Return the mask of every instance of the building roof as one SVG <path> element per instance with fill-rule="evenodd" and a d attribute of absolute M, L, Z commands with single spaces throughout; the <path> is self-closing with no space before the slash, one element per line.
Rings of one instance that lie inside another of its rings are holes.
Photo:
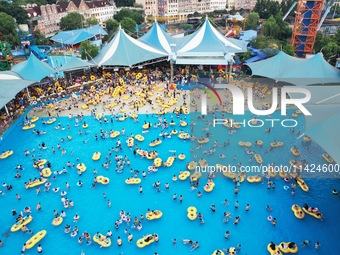
<path fill-rule="evenodd" d="M 70 0 L 76 5 L 76 6 L 78 9 L 82 0 Z"/>
<path fill-rule="evenodd" d="M 152 28 L 144 35 L 142 37 L 138 38 L 138 40 L 148 44 L 164 52 L 170 53 L 171 51 L 171 44 L 175 43 L 175 39 L 168 34 L 166 32 L 158 23 L 156 20 L 153 24 Z"/>
<path fill-rule="evenodd" d="M 244 30 L 246 31 L 241 31 L 240 34 L 240 40 L 246 41 L 248 42 L 254 38 L 257 37 L 257 31 L 253 30 Z"/>
<path fill-rule="evenodd" d="M 60 3 L 59 0 L 56 4 L 57 6 L 57 10 L 60 12 L 65 12 L 67 9 L 69 5 L 69 2 L 65 2 L 61 1 Z"/>
<path fill-rule="evenodd" d="M 31 7 L 27 9 L 26 10 L 27 14 L 28 13 L 29 18 L 33 18 L 36 17 L 41 16 L 41 12 L 40 7 L 36 6 L 32 6 L 34 7 Z"/>
<path fill-rule="evenodd" d="M 97 64 L 100 66 L 131 66 L 154 59 L 165 57 L 168 55 L 167 53 L 159 50 L 143 42 L 137 40 L 126 34 L 120 26 L 114 37 L 102 50 L 93 60 L 93 63 Z"/>
<path fill-rule="evenodd" d="M 60 32 L 56 35 L 51 38 L 50 40 L 58 42 L 64 44 L 74 45 L 86 40 L 92 38 L 96 35 L 107 35 L 107 32 L 100 27 L 99 25 L 97 25 L 90 27 L 76 30 L 64 31 Z"/>
<path fill-rule="evenodd" d="M 253 75 L 256 75 L 270 78 L 279 81 L 287 82 L 295 85 L 304 86 L 317 84 L 340 83 L 340 71 L 328 63 L 323 57 L 321 53 L 319 53 L 310 58 L 304 59 L 293 57 L 281 51 L 276 56 L 257 62 L 247 64 L 251 69 Z"/>
<path fill-rule="evenodd" d="M 55 73 L 55 70 L 47 64 L 41 61 L 33 54 L 31 54 L 28 60 L 24 61 L 13 66 L 12 71 L 16 73 L 21 77 L 26 80 L 37 82 L 41 81 L 44 78 L 50 75 L 51 74 Z"/>

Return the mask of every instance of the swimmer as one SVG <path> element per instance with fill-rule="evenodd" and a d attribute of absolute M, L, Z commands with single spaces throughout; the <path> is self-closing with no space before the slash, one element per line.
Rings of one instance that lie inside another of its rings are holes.
<path fill-rule="evenodd" d="M 302 248 L 310 245 L 310 240 L 306 240 L 308 239 L 304 240 L 301 244 L 303 245 Z"/>
<path fill-rule="evenodd" d="M 123 242 L 122 244 L 122 240 L 119 235 L 117 239 L 117 244 L 118 246 L 122 246 Z"/>
<path fill-rule="evenodd" d="M 315 244 L 315 249 L 318 250 L 320 246 L 320 244 L 321 243 L 317 242 Z"/>

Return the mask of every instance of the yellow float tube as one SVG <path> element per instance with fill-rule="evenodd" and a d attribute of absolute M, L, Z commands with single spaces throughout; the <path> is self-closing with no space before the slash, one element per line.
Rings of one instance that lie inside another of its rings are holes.
<path fill-rule="evenodd" d="M 24 226 L 25 226 L 30 223 L 33 219 L 34 218 L 30 215 L 28 216 L 24 216 L 23 219 L 22 219 L 18 222 L 14 224 L 11 228 L 11 232 L 15 232 L 19 230 Z"/>
<path fill-rule="evenodd" d="M 140 178 L 136 178 L 132 177 L 133 178 L 129 178 L 125 180 L 125 183 L 130 185 L 137 184 L 141 183 L 141 179 Z"/>
<path fill-rule="evenodd" d="M 161 218 L 162 216 L 162 212 L 159 210 L 153 210 L 155 211 L 148 212 L 146 213 L 146 217 L 148 220 L 152 220 Z"/>
<path fill-rule="evenodd" d="M 9 150 L 4 152 L 0 155 L 0 159 L 4 159 L 10 156 L 14 153 L 13 150 Z"/>
<path fill-rule="evenodd" d="M 97 243 L 102 247 L 106 248 L 110 246 L 111 244 L 111 239 L 105 236 L 100 233 L 95 235 L 94 234 L 93 241 Z"/>
<path fill-rule="evenodd" d="M 178 178 L 183 181 L 187 179 L 190 175 L 190 172 L 189 171 L 185 171 L 181 173 Z"/>
<path fill-rule="evenodd" d="M 294 213 L 295 217 L 299 219 L 303 219 L 305 217 L 305 213 L 304 213 L 299 205 L 295 204 L 293 204 L 291 208 Z"/>
<path fill-rule="evenodd" d="M 92 160 L 96 161 L 100 159 L 101 155 L 101 153 L 99 152 L 95 152 L 92 157 Z"/>
<path fill-rule="evenodd" d="M 137 240 L 136 244 L 138 248 L 144 248 L 144 247 L 149 245 L 155 241 L 154 236 L 151 234 L 146 235 L 145 237 L 141 238 L 138 240 Z"/>
<path fill-rule="evenodd" d="M 289 245 L 293 243 L 291 242 L 282 242 L 279 244 L 279 248 L 282 252 L 287 253 L 297 253 L 298 251 L 298 247 L 294 242 L 293 245 L 294 243 L 294 248 L 290 248 Z"/>
<path fill-rule="evenodd" d="M 33 236 L 28 240 L 26 242 L 25 248 L 28 249 L 30 249 L 35 246 L 34 245 L 44 238 L 47 232 L 46 230 L 41 230 L 43 231 L 40 231 L 36 234 Z"/>

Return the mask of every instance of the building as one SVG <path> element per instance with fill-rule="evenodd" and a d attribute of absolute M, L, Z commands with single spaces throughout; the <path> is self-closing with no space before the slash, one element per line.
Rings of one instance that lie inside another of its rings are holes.
<path fill-rule="evenodd" d="M 30 20 L 34 19 L 34 20 L 38 19 L 39 20 L 33 29 L 35 30 L 37 29 L 41 31 L 46 37 L 50 37 L 57 33 L 60 29 L 60 20 L 68 14 L 72 12 L 77 12 L 83 15 L 85 20 L 92 18 L 96 18 L 100 24 L 113 17 L 117 10 L 117 9 L 113 1 L 103 0 L 94 0 L 90 1 L 78 0 L 71 0 L 67 2 L 58 2 L 55 4 L 38 6 L 34 4 L 23 6 L 27 13 Z"/>
<path fill-rule="evenodd" d="M 227 0 L 136 0 L 136 4 L 137 3 L 142 5 L 147 16 L 162 17 L 166 20 L 174 22 L 180 22 L 186 20 L 188 15 L 196 12 L 203 13 L 211 12 L 215 10 L 221 10 L 225 9 L 227 4 Z"/>
<path fill-rule="evenodd" d="M 242 9 L 240 8 L 251 10 L 254 8 L 257 2 L 257 0 L 227 0 L 227 3 L 228 9 L 232 9 L 235 8 L 237 10 Z M 278 0 L 279 4 L 281 1 L 282 0 Z"/>

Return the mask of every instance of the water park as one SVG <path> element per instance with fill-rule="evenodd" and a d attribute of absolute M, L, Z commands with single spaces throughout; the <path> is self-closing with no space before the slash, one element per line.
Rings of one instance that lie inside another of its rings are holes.
<path fill-rule="evenodd" d="M 340 143 L 338 133 L 340 103 L 339 72 L 318 54 L 308 59 L 295 58 L 281 52 L 275 56 L 258 62 L 246 63 L 253 75 L 237 75 L 232 67 L 232 56 L 245 50 L 247 45 L 241 41 L 222 36 L 207 19 L 198 30 L 189 36 L 177 40 L 169 35 L 155 22 L 149 32 L 137 40 L 131 37 L 119 28 L 113 39 L 90 62 L 73 57 L 52 60 L 62 64 L 58 70 L 64 72 L 63 78 L 55 75 L 56 70 L 33 54 L 26 60 L 13 66 L 11 71 L 0 72 L 1 87 L 0 102 L 4 112 L 1 116 L 2 134 L 0 142 L 1 179 L 0 198 L 2 206 L 0 229 L 0 254 L 7 254 L 128 254 L 224 254 L 233 255 L 298 253 L 303 255 L 318 254 L 336 255 L 340 247 L 338 242 L 339 236 Z M 243 114 L 235 114 L 239 107 Z M 241 102 L 239 92 L 245 96 Z"/>

